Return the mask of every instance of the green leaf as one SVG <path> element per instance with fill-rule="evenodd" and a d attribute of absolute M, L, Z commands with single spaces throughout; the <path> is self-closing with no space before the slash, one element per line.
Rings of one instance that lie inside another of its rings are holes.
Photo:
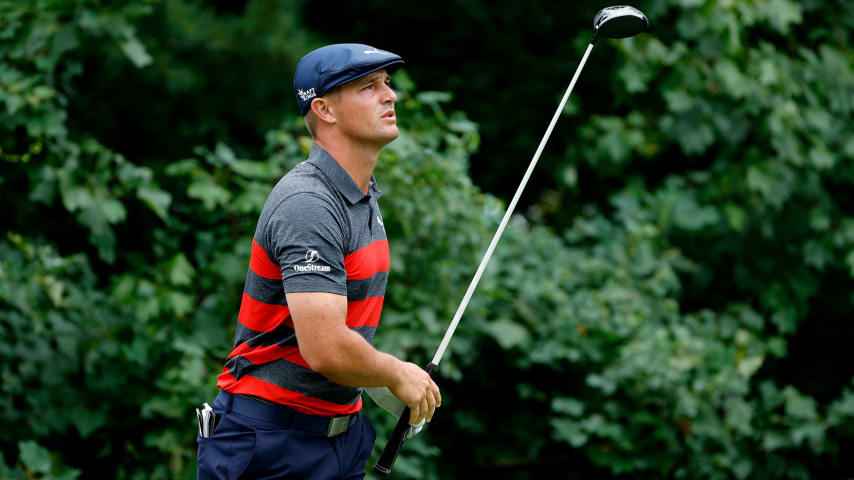
<path fill-rule="evenodd" d="M 231 148 L 227 144 L 220 142 L 218 142 L 213 153 L 220 160 L 222 164 L 227 165 L 233 165 L 237 160 L 236 156 Z"/>
<path fill-rule="evenodd" d="M 736 462 L 733 466 L 733 471 L 737 479 L 744 479 L 749 478 L 750 473 L 753 471 L 753 460 L 745 458 Z"/>
<path fill-rule="evenodd" d="M 158 188 L 147 186 L 142 186 L 137 191 L 137 197 L 144 203 L 159 217 L 165 220 L 168 215 L 168 210 L 171 204 L 172 196 L 168 193 Z"/>
<path fill-rule="evenodd" d="M 276 167 L 270 163 L 245 160 L 235 160 L 231 165 L 231 167 L 234 171 L 242 176 L 249 178 L 268 179 L 275 177 L 278 172 Z"/>
<path fill-rule="evenodd" d="M 174 256 L 170 264 L 169 273 L 170 282 L 176 285 L 188 285 L 192 283 L 193 278 L 195 271 L 185 255 L 182 252 Z"/>
<path fill-rule="evenodd" d="M 77 469 L 68 469 L 60 474 L 55 476 L 55 480 L 76 480 L 80 476 L 82 472 Z M 47 480 L 49 479 L 44 479 Z"/>
<path fill-rule="evenodd" d="M 853 278 L 854 276 L 854 250 L 850 250 L 852 251 L 849 251 L 845 258 L 845 263 L 848 267 L 849 271 L 849 273 Z"/>
<path fill-rule="evenodd" d="M 602 376 L 598 374 L 589 374 L 586 378 L 586 384 L 594 388 L 601 390 L 604 394 L 609 395 L 613 394 L 616 390 L 617 386 L 613 379 Z"/>
<path fill-rule="evenodd" d="M 552 400 L 551 407 L 553 411 L 576 417 L 580 416 L 584 410 L 584 404 L 580 401 L 571 397 L 557 397 Z"/>
<path fill-rule="evenodd" d="M 553 429 L 553 437 L 557 440 L 566 442 L 576 448 L 583 446 L 587 443 L 589 436 L 578 422 L 566 419 L 551 419 L 550 423 Z"/>
<path fill-rule="evenodd" d="M 231 193 L 224 188 L 216 184 L 210 175 L 202 175 L 192 182 L 187 191 L 188 196 L 201 200 L 207 210 L 212 210 L 218 206 L 225 204 L 231 199 Z"/>
<path fill-rule="evenodd" d="M 452 100 L 452 94 L 447 92 L 429 91 L 423 91 L 416 94 L 416 99 L 420 102 L 427 104 L 436 104 L 441 103 L 448 102 Z"/>
<path fill-rule="evenodd" d="M 813 420 L 817 419 L 817 414 L 815 400 L 809 397 L 803 395 L 791 386 L 783 389 L 783 395 L 786 401 L 786 413 L 798 419 Z"/>
<path fill-rule="evenodd" d="M 78 210 L 88 207 L 93 204 L 94 200 L 90 191 L 86 188 L 82 186 L 76 186 L 62 190 L 62 195 L 63 203 L 66 209 L 72 212 Z"/>
<path fill-rule="evenodd" d="M 448 122 L 447 127 L 450 131 L 462 134 L 474 134 L 478 133 L 478 129 L 477 124 L 473 122 L 463 118 L 453 118 Z"/>
<path fill-rule="evenodd" d="M 737 371 L 742 377 L 748 378 L 752 377 L 755 372 L 763 365 L 764 357 L 760 355 L 760 356 L 749 357 L 744 359 L 739 362 L 737 367 Z"/>
<path fill-rule="evenodd" d="M 701 207 L 692 200 L 679 202 L 673 207 L 673 213 L 674 223 L 681 228 L 688 230 L 698 230 L 707 226 L 713 225 L 719 222 L 719 215 L 716 208 L 709 206 Z"/>
<path fill-rule="evenodd" d="M 715 67 L 723 86 L 733 98 L 741 98 L 748 94 L 747 87 L 749 83 L 742 74 L 739 68 L 731 61 L 726 59 L 717 63 Z"/>
<path fill-rule="evenodd" d="M 113 198 L 101 198 L 98 202 L 102 213 L 107 222 L 114 224 L 122 220 L 126 217 L 126 210 L 123 204 L 119 201 Z"/>
<path fill-rule="evenodd" d="M 811 149 L 809 155 L 810 161 L 815 168 L 820 169 L 831 169 L 836 163 L 836 156 L 832 153 L 823 145 L 822 146 Z"/>
<path fill-rule="evenodd" d="M 757 3 L 758 9 L 780 33 L 788 33 L 790 24 L 794 23 L 796 24 L 802 22 L 802 7 L 798 3 L 787 0 L 770 0 Z"/>
<path fill-rule="evenodd" d="M 165 170 L 165 173 L 170 176 L 183 176 L 192 174 L 192 173 L 201 171 L 198 160 L 193 158 L 189 158 L 174 162 L 167 166 Z"/>
<path fill-rule="evenodd" d="M 789 446 L 791 443 L 787 435 L 774 431 L 767 431 L 762 438 L 762 448 L 769 451 L 774 451 Z"/>
<path fill-rule="evenodd" d="M 747 217 L 744 209 L 737 205 L 731 204 L 727 204 L 723 209 L 729 225 L 736 231 L 742 231 Z"/>
<path fill-rule="evenodd" d="M 713 129 L 705 120 L 700 117 L 699 113 L 696 109 L 692 109 L 685 112 L 674 115 L 665 115 L 661 120 L 661 129 L 666 132 L 677 141 L 684 152 L 689 155 L 701 154 L 707 150 L 713 143 L 715 139 L 715 134 Z"/>
<path fill-rule="evenodd" d="M 814 453 L 822 452 L 822 445 L 821 445 L 825 438 L 825 428 L 820 423 L 805 423 L 795 427 L 790 431 L 790 435 L 795 445 L 801 445 L 804 441 L 808 441 Z"/>
<path fill-rule="evenodd" d="M 515 322 L 505 319 L 501 319 L 488 323 L 487 331 L 499 344 L 504 349 L 510 349 L 517 346 L 523 348 L 530 342 L 530 335 L 527 329 Z"/>
<path fill-rule="evenodd" d="M 51 461 L 48 450 L 42 447 L 37 442 L 30 440 L 18 442 L 19 454 L 19 458 L 27 470 L 34 473 L 40 473 L 45 474 L 49 472 L 51 468 Z"/>
<path fill-rule="evenodd" d="M 753 434 L 754 430 L 751 423 L 753 419 L 754 413 L 752 406 L 740 398 L 734 397 L 726 401 L 726 424 L 735 431 L 747 436 Z"/>
<path fill-rule="evenodd" d="M 106 413 L 102 411 L 97 411 L 77 409 L 71 417 L 71 421 L 77 429 L 82 438 L 87 438 L 95 431 L 103 426 L 107 423 L 108 418 Z"/>
<path fill-rule="evenodd" d="M 171 292 L 168 297 L 171 308 L 178 316 L 183 316 L 191 312 L 194 306 L 194 296 L 184 294 L 177 292 Z"/>
<path fill-rule="evenodd" d="M 841 423 L 844 418 L 854 419 L 854 391 L 847 389 L 844 392 L 842 397 L 832 403 L 829 409 L 829 418 L 835 423 Z"/>
<path fill-rule="evenodd" d="M 123 42 L 120 42 L 120 46 L 123 52 L 127 57 L 136 67 L 141 68 L 149 65 L 152 61 L 152 59 L 141 42 L 136 37 L 126 38 Z"/>

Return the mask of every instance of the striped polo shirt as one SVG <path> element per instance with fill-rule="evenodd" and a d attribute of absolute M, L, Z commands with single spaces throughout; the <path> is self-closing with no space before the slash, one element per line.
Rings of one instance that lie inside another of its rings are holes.
<path fill-rule="evenodd" d="M 252 251 L 236 328 L 234 346 L 218 379 L 218 387 L 231 393 L 250 395 L 288 406 L 303 413 L 328 416 L 350 414 L 361 410 L 361 389 L 336 384 L 313 370 L 301 356 L 285 295 L 291 292 L 328 292 L 347 296 L 346 325 L 371 342 L 379 322 L 389 270 L 389 249 L 377 200 L 382 194 L 372 176 L 368 195 L 363 193 L 347 173 L 328 152 L 316 144 L 311 147 L 308 159 L 295 167 L 277 183 L 263 207 L 253 240 Z"/>

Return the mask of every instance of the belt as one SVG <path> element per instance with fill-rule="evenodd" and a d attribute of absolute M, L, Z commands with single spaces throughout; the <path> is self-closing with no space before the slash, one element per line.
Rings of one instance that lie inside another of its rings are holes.
<path fill-rule="evenodd" d="M 323 434 L 330 438 L 345 432 L 357 420 L 358 414 L 331 417 L 303 414 L 283 405 L 268 403 L 257 400 L 247 396 L 237 395 L 221 390 L 214 401 L 225 407 L 226 412 L 233 411 L 242 415 L 278 425 L 282 427 Z"/>

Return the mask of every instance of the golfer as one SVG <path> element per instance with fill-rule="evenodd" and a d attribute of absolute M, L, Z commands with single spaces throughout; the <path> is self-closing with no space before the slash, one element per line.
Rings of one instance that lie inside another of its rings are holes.
<path fill-rule="evenodd" d="M 375 349 L 370 345 L 379 322 L 389 270 L 388 244 L 378 201 L 382 194 L 372 174 L 382 148 L 399 135 L 394 107 L 397 98 L 389 83 L 389 72 L 403 64 L 400 56 L 362 44 L 334 44 L 312 51 L 300 60 L 293 80 L 297 103 L 313 141 L 307 160 L 296 166 L 277 183 L 266 201 L 257 224 L 232 350 L 218 379 L 219 393 L 211 405 L 216 419 L 209 435 L 198 437 L 198 477 L 203 479 L 264 478 L 325 479 L 363 478 L 376 433 L 361 413 L 363 387 L 387 387 L 392 395 L 411 408 L 410 425 L 430 420 L 441 401 L 439 389 L 423 369 Z"/>

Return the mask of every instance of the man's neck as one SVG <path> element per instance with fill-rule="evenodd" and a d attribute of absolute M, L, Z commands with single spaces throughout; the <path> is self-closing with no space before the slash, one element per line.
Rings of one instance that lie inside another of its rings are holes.
<path fill-rule="evenodd" d="M 363 192 L 367 194 L 369 190 L 371 177 L 381 149 L 371 145 L 362 145 L 345 142 L 326 142 L 315 139 L 314 142 L 328 152 L 348 174 L 354 182 Z"/>

